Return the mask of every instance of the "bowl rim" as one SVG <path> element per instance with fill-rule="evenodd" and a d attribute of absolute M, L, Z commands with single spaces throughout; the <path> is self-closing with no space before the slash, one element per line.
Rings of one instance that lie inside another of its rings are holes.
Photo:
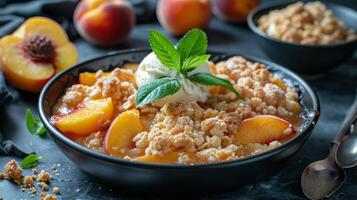
<path fill-rule="evenodd" d="M 45 96 L 53 84 L 61 77 L 68 73 L 72 70 L 77 68 L 81 68 L 82 66 L 101 59 L 104 59 L 119 55 L 126 54 L 142 53 L 146 52 L 150 54 L 151 50 L 147 48 L 132 48 L 134 49 L 121 50 L 113 52 L 84 61 L 62 71 L 54 76 L 44 87 L 39 96 L 38 106 L 40 118 L 44 125 L 47 129 L 51 136 L 60 141 L 70 148 L 95 158 L 118 164 L 121 164 L 133 167 L 144 168 L 178 169 L 198 169 L 221 168 L 229 166 L 246 164 L 270 157 L 289 146 L 297 142 L 305 137 L 310 135 L 319 118 L 320 112 L 320 104 L 317 95 L 307 83 L 295 73 L 275 63 L 258 58 L 237 53 L 225 53 L 210 51 L 212 53 L 219 55 L 231 57 L 235 55 L 242 56 L 249 60 L 262 63 L 292 77 L 292 80 L 296 81 L 305 88 L 305 92 L 311 96 L 313 109 L 311 112 L 314 115 L 311 121 L 304 130 L 303 130 L 296 136 L 278 147 L 259 154 L 248 156 L 244 158 L 227 161 L 189 165 L 185 164 L 167 164 L 142 162 L 127 160 L 92 150 L 77 143 L 67 137 L 51 124 L 46 115 L 44 110 Z"/>
<path fill-rule="evenodd" d="M 268 2 L 262 4 L 254 9 L 254 10 L 250 12 L 247 18 L 247 23 L 250 29 L 256 34 L 268 40 L 274 41 L 282 44 L 289 45 L 296 47 L 317 48 L 332 48 L 339 47 L 354 43 L 357 43 L 357 38 L 349 41 L 340 41 L 336 43 L 323 45 L 324 44 L 302 44 L 284 41 L 272 37 L 267 34 L 259 29 L 256 24 L 255 20 L 256 16 L 262 12 L 269 12 L 278 8 L 275 7 L 285 7 L 291 4 L 296 3 L 298 2 L 296 1 L 291 0 L 285 1 L 280 1 L 282 0 L 278 1 Z M 349 12 L 354 13 L 357 17 L 357 11 L 351 8 L 341 5 L 333 3 L 327 2 L 323 2 L 323 4 L 329 7 L 334 7 L 346 10 Z M 314 2 L 309 0 L 307 1 L 303 1 L 304 3 L 309 2 Z M 353 30 L 357 35 L 357 30 L 353 28 Z M 338 19 L 342 21 L 344 20 L 340 19 Z"/>

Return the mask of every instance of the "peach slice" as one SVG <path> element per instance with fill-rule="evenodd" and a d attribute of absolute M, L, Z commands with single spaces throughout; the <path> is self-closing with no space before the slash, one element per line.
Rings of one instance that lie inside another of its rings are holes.
<path fill-rule="evenodd" d="M 235 141 L 238 145 L 240 144 L 244 145 L 252 143 L 268 144 L 273 141 L 283 141 L 290 138 L 296 134 L 296 129 L 287 121 L 272 115 L 259 115 L 254 117 L 243 120 L 239 128 L 237 133 L 235 133 Z"/>
<path fill-rule="evenodd" d="M 271 81 L 276 85 L 279 86 L 282 90 L 286 91 L 287 87 L 283 80 L 279 78 L 275 78 Z"/>
<path fill-rule="evenodd" d="M 118 156 L 124 156 L 120 152 L 121 149 L 126 148 L 130 148 L 134 146 L 133 139 L 135 135 L 143 130 L 140 119 L 140 115 L 139 111 L 134 109 L 135 110 L 131 110 L 123 112 L 113 121 L 109 128 L 105 138 L 104 144 L 104 148 L 107 153 Z"/>
<path fill-rule="evenodd" d="M 146 155 L 138 157 L 134 160 L 142 162 L 161 163 L 173 163 L 177 162 L 178 158 L 178 153 L 176 152 L 170 152 L 162 156 L 156 155 Z"/>
<path fill-rule="evenodd" d="M 177 162 L 179 157 L 179 153 L 177 152 L 170 152 L 162 156 L 156 155 L 144 155 L 136 158 L 135 160 L 138 161 L 142 162 L 161 163 L 175 163 Z M 189 152 L 187 153 L 186 153 L 190 159 L 189 163 L 190 162 L 197 162 L 197 158 L 195 153 Z"/>
<path fill-rule="evenodd" d="M 114 110 L 113 104 L 111 98 L 106 99 L 92 100 L 86 101 L 81 104 L 73 111 L 66 115 L 54 116 L 53 121 L 54 126 L 64 133 L 71 134 L 86 136 L 94 132 L 102 130 L 105 126 L 112 118 Z"/>
<path fill-rule="evenodd" d="M 27 20 L 11 35 L 5 37 L 0 40 L 0 63 L 7 80 L 16 87 L 31 92 L 39 92 L 47 81 L 56 73 L 78 62 L 78 54 L 76 48 L 69 40 L 67 35 L 58 23 L 48 18 L 42 17 L 32 17 Z"/>
<path fill-rule="evenodd" d="M 85 85 L 90 86 L 95 84 L 97 80 L 96 75 L 96 73 L 88 72 L 82 72 L 84 73 L 80 73 L 79 78 L 79 83 Z M 107 76 L 110 75 L 110 72 L 105 72 L 104 71 L 103 76 Z"/>

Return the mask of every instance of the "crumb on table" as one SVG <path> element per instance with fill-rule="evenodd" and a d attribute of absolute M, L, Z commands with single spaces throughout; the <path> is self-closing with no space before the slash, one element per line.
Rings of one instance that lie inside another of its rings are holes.
<path fill-rule="evenodd" d="M 17 161 L 15 160 L 11 160 L 6 164 L 4 168 L 5 176 L 8 180 L 12 180 L 14 182 L 19 185 L 21 185 L 22 181 L 22 168 L 19 166 Z"/>
<path fill-rule="evenodd" d="M 37 181 L 47 182 L 48 181 L 50 177 L 49 173 L 44 170 L 40 170 L 42 171 L 38 174 L 37 179 Z"/>

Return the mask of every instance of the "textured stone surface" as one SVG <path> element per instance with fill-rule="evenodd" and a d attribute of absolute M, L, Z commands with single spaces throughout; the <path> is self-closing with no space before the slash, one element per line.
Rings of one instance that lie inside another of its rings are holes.
<path fill-rule="evenodd" d="M 301 173 L 306 165 L 313 161 L 324 158 L 327 153 L 330 141 L 339 127 L 353 99 L 355 90 L 357 86 L 357 54 L 353 59 L 321 78 L 308 81 L 319 96 L 322 110 L 320 119 L 311 137 L 298 154 L 284 164 L 280 172 L 273 176 L 265 178 L 266 180 L 249 185 L 231 192 L 207 196 L 197 197 L 199 199 L 302 199 L 303 195 L 301 191 L 300 182 Z M 61 164 L 57 168 L 63 181 L 53 180 L 50 185 L 60 187 L 62 199 L 126 199 L 133 198 L 138 199 L 144 197 L 139 195 L 127 194 L 118 191 L 118 188 L 112 188 L 102 185 L 83 172 L 60 152 L 49 137 L 43 138 L 29 135 L 25 127 L 25 111 L 28 107 L 37 112 L 37 96 L 24 93 L 16 93 L 17 101 L 3 107 L 0 113 L 1 131 L 9 138 L 13 139 L 27 150 L 33 151 L 46 156 L 37 169 L 50 169 L 55 162 Z M 210 49 L 230 53 L 239 53 L 268 59 L 258 47 L 252 34 L 246 26 L 226 24 L 214 18 L 207 29 Z M 81 61 L 105 54 L 110 51 L 122 49 L 148 46 L 147 35 L 149 29 L 163 30 L 156 24 L 138 25 L 129 40 L 118 48 L 104 49 L 95 48 L 81 40 L 75 41 L 81 55 Z M 348 179 L 346 183 L 331 199 L 357 199 L 357 170 L 352 169 L 348 171 Z M 32 199 L 29 195 L 20 191 L 19 187 L 6 181 L 0 181 L 0 197 L 7 199 Z M 0 166 L 4 165 L 12 157 L 0 157 Z M 156 196 L 145 196 L 150 199 L 161 199 Z M 30 170 L 25 170 L 25 174 L 31 174 Z M 81 192 L 76 192 L 78 187 Z M 54 177 L 58 179 L 54 172 Z"/>

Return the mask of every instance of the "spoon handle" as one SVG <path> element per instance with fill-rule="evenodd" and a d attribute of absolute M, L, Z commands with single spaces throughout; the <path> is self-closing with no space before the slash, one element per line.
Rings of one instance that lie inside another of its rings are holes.
<path fill-rule="evenodd" d="M 343 122 L 339 132 L 337 134 L 332 142 L 335 143 L 339 144 L 343 138 L 347 133 L 350 128 L 351 125 L 353 121 L 357 116 L 357 91 L 356 94 L 354 101 L 345 118 Z"/>

